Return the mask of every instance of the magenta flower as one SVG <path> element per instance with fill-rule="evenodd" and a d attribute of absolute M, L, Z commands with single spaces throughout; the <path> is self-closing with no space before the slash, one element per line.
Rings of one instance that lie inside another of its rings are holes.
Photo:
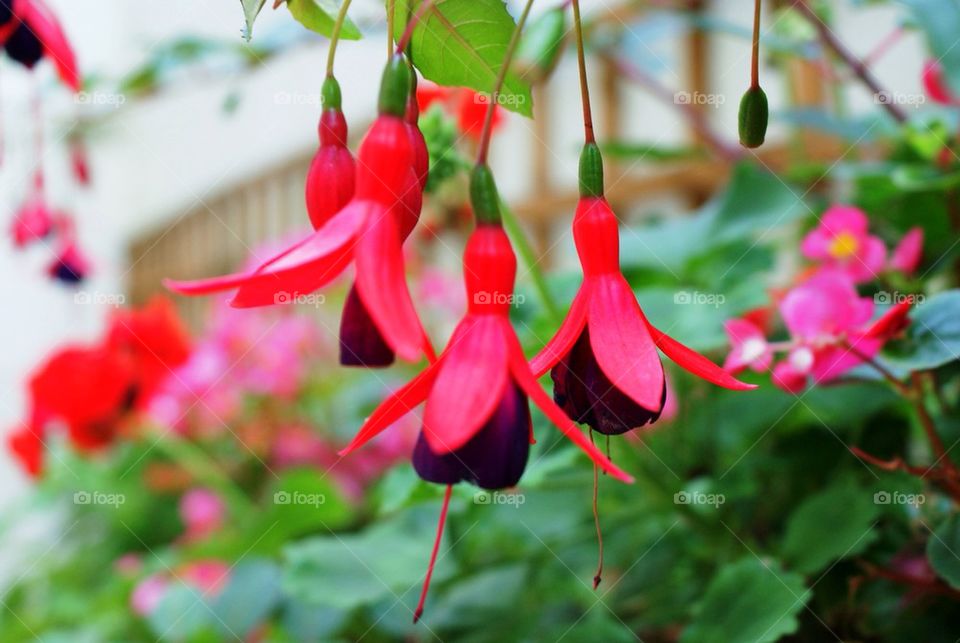
<path fill-rule="evenodd" d="M 762 372 L 769 369 L 773 358 L 773 350 L 760 328 L 750 321 L 745 319 L 732 319 L 725 322 L 725 331 L 733 347 L 724 364 L 724 369 L 735 374 L 741 372 L 748 367 L 757 372 Z"/>
<path fill-rule="evenodd" d="M 923 228 L 915 227 L 908 231 L 893 250 L 889 263 L 889 269 L 901 272 L 907 276 L 912 275 L 919 266 L 922 259 L 924 237 Z"/>
<path fill-rule="evenodd" d="M 216 493 L 204 488 L 195 488 L 186 492 L 182 497 L 179 504 L 179 510 L 180 516 L 186 528 L 184 539 L 190 541 L 201 540 L 214 533 L 223 526 L 226 509 L 223 501 Z"/>
<path fill-rule="evenodd" d="M 53 229 L 53 215 L 39 194 L 30 198 L 15 214 L 11 229 L 14 245 L 18 248 L 23 248 L 33 242 L 47 237 Z"/>
<path fill-rule="evenodd" d="M 775 370 L 775 377 L 782 380 L 793 375 L 793 383 L 801 375 L 811 374 L 817 383 L 830 381 L 876 354 L 882 344 L 881 340 L 867 336 L 867 325 L 873 315 L 874 307 L 872 299 L 859 296 L 848 273 L 832 270 L 823 270 L 790 291 L 780 305 L 780 313 L 796 347 L 788 358 L 789 370 L 781 364 Z M 803 350 L 798 352 L 798 348 L 810 349 L 809 357 Z"/>
<path fill-rule="evenodd" d="M 868 219 L 865 213 L 855 207 L 842 205 L 834 205 L 827 210 L 821 218 L 820 225 L 808 234 L 802 241 L 801 249 L 805 257 L 822 262 L 824 266 L 838 269 L 849 274 L 856 284 L 872 280 L 883 270 L 886 262 L 886 249 L 882 240 L 868 233 Z"/>

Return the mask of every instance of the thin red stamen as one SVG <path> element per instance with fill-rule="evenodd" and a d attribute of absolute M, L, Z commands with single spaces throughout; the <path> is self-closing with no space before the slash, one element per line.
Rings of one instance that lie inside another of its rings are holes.
<path fill-rule="evenodd" d="M 424 606 L 440 545 L 443 533 L 450 500 L 452 493 L 452 485 L 447 485 L 439 518 L 436 537 L 418 604 L 415 611 L 413 621 L 416 625 L 423 613 Z"/>
<path fill-rule="evenodd" d="M 593 589 L 596 590 L 601 582 L 602 578 L 603 564 L 603 546 L 602 531 L 600 523 L 598 505 L 599 479 L 599 467 L 594 463 L 593 470 L 593 497 L 592 506 L 598 545 L 598 566 L 593 581 Z M 608 459 L 609 457 L 609 437 L 607 441 Z M 590 431 L 591 442 L 593 442 L 593 430 Z"/>

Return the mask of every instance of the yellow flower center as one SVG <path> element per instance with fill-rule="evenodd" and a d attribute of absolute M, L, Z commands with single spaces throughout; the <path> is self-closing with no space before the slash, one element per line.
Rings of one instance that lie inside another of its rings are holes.
<path fill-rule="evenodd" d="M 857 238 L 851 233 L 845 231 L 837 234 L 830 244 L 829 252 L 835 259 L 848 259 L 855 255 L 858 249 L 859 244 Z"/>

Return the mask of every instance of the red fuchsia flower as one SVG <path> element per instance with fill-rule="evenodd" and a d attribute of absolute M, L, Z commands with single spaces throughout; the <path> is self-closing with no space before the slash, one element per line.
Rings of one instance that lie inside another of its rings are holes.
<path fill-rule="evenodd" d="M 75 240 L 71 239 L 61 243 L 52 262 L 47 267 L 47 275 L 57 281 L 70 285 L 76 285 L 83 282 L 91 272 L 91 262 L 81 250 Z"/>
<path fill-rule="evenodd" d="M 285 303 L 318 290 L 343 272 L 351 263 L 355 264 L 357 297 L 379 333 L 392 351 L 406 361 L 416 361 L 423 354 L 432 355 L 432 350 L 414 307 L 406 283 L 401 245 L 403 238 L 402 208 L 397 204 L 409 187 L 415 156 L 404 115 L 411 81 L 409 66 L 399 57 L 394 57 L 386 68 L 381 87 L 380 114 L 360 145 L 355 181 L 355 193 L 350 202 L 313 234 L 264 263 L 254 271 L 191 282 L 166 281 L 167 286 L 180 293 L 194 295 L 236 289 L 232 305 L 240 308 Z M 350 336 L 350 328 L 340 330 Z"/>
<path fill-rule="evenodd" d="M 943 105 L 956 105 L 960 103 L 955 97 L 944 76 L 944 71 L 943 67 L 939 61 L 931 59 L 927 61 L 924 65 L 922 73 L 922 83 L 925 90 L 930 99 L 936 103 Z"/>
<path fill-rule="evenodd" d="M 889 263 L 889 268 L 902 273 L 907 276 L 911 276 L 918 268 L 922 260 L 924 237 L 923 228 L 915 227 L 908 231 L 893 250 Z"/>
<path fill-rule="evenodd" d="M 195 488 L 186 492 L 181 498 L 179 505 L 179 513 L 186 530 L 183 536 L 184 540 L 191 541 L 202 540 L 221 529 L 223 525 L 226 512 L 225 504 L 217 494 L 207 489 L 201 488 Z"/>
<path fill-rule="evenodd" d="M 340 364 L 347 366 L 384 367 L 391 365 L 395 360 L 395 352 L 379 330 L 355 286 L 349 291 L 342 313 L 340 332 Z M 404 180 L 401 197 L 396 201 L 401 243 L 405 242 L 419 221 L 422 205 L 423 191 L 427 181 L 429 165 L 429 155 L 425 140 L 418 126 L 419 110 L 414 90 L 408 98 L 404 117 L 405 125 L 413 155 L 412 166 Z"/>
<path fill-rule="evenodd" d="M 45 448 L 43 426 L 41 422 L 32 421 L 28 424 L 23 424 L 9 433 L 7 437 L 7 447 L 14 458 L 31 478 L 38 478 L 43 474 L 44 456 Z"/>
<path fill-rule="evenodd" d="M 24 248 L 29 244 L 47 237 L 53 231 L 55 218 L 45 201 L 43 195 L 43 176 L 42 172 L 37 172 L 34 177 L 32 193 L 15 214 L 11 230 L 14 244 L 17 248 Z"/>
<path fill-rule="evenodd" d="M 817 228 L 810 232 L 802 241 L 801 250 L 806 257 L 823 262 L 824 266 L 841 270 L 851 276 L 856 283 L 874 280 L 883 269 L 886 263 L 886 249 L 882 240 L 868 233 L 868 218 L 864 212 L 852 206 L 834 205 L 824 213 Z"/>
<path fill-rule="evenodd" d="M 762 372 L 769 369 L 773 358 L 773 351 L 764 334 L 763 330 L 747 319 L 733 319 L 725 322 L 724 327 L 732 348 L 724 364 L 724 370 L 736 374 L 749 367 L 756 372 Z"/>
<path fill-rule="evenodd" d="M 5 15 L 0 12 L 0 43 L 4 44 L 5 51 L 10 58 L 30 69 L 45 57 L 52 62 L 63 82 L 74 91 L 79 91 L 81 82 L 74 52 L 56 17 L 41 0 L 6 0 L 0 4 L 5 6 Z M 4 22 L 3 17 L 9 18 Z"/>
<path fill-rule="evenodd" d="M 508 316 L 514 289 L 517 261 L 509 241 L 500 224 L 499 199 L 490 169 L 478 164 L 471 179 L 471 196 L 479 225 L 469 238 L 464 255 L 464 272 L 469 308 L 440 357 L 400 390 L 388 397 L 369 417 L 349 445 L 339 453 L 345 455 L 356 450 L 425 401 L 423 427 L 414 450 L 413 465 L 421 479 L 447 486 L 437 538 L 414 621 L 421 615 L 453 485 L 462 481 L 487 489 L 499 489 L 516 485 L 524 472 L 533 436 L 528 396 L 567 437 L 588 454 L 597 465 L 620 480 L 631 481 L 631 477 L 608 460 L 545 393 L 531 371 Z"/>
<path fill-rule="evenodd" d="M 322 87 L 323 109 L 319 126 L 320 146 L 310 165 L 306 180 L 305 198 L 308 214 L 314 229 L 318 229 L 345 206 L 352 198 L 354 194 L 355 160 L 347 147 L 347 125 L 341 109 L 341 96 L 339 83 L 330 75 L 325 80 Z"/>
<path fill-rule="evenodd" d="M 489 103 L 487 96 L 466 88 L 454 89 L 439 86 L 431 82 L 422 82 L 415 93 L 420 111 L 425 111 L 435 104 L 440 104 L 448 114 L 456 118 L 458 127 L 463 135 L 476 142 L 480 140 L 484 121 Z M 502 108 L 496 106 L 494 113 L 492 126 L 495 131 L 502 124 L 503 118 Z"/>
<path fill-rule="evenodd" d="M 581 157 L 581 196 L 573 222 L 574 239 L 585 277 L 566 317 L 555 335 L 530 364 L 534 373 L 539 376 L 552 369 L 555 400 L 573 419 L 607 435 L 620 434 L 657 420 L 663 410 L 666 386 L 658 348 L 683 368 L 717 385 L 736 390 L 746 390 L 756 387 L 740 382 L 704 357 L 652 326 L 645 317 L 629 284 L 620 271 L 618 221 L 603 195 L 602 162 L 598 148 L 592 144 L 586 146 Z"/>

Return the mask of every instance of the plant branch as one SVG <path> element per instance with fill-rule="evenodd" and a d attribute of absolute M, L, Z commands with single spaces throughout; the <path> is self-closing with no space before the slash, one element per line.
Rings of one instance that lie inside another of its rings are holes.
<path fill-rule="evenodd" d="M 490 100 L 483 125 L 477 160 L 478 165 L 485 164 L 492 132 L 493 117 L 499 102 L 499 94 L 505 81 L 509 69 L 524 26 L 532 6 L 533 0 L 527 0 L 509 42 L 502 62 L 490 95 Z"/>
<path fill-rule="evenodd" d="M 867 86 L 876 97 L 885 96 L 889 97 L 890 93 L 883 89 L 866 64 L 849 51 L 830 29 L 808 5 L 805 0 L 797 0 L 793 5 L 814 27 L 823 46 L 829 49 L 845 63 L 863 84 Z M 891 100 L 879 101 L 893 119 L 902 124 L 908 120 L 906 113 Z"/>

